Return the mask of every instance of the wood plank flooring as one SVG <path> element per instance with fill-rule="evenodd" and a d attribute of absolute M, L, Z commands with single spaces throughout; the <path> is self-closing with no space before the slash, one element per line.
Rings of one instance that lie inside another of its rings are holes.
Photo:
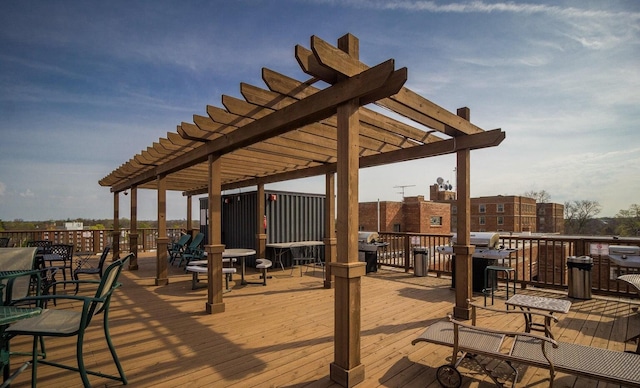
<path fill-rule="evenodd" d="M 117 291 L 112 300 L 110 325 L 112 337 L 131 387 L 339 387 L 329 379 L 329 365 L 333 360 L 334 291 L 322 288 L 322 270 L 309 271 L 301 277 L 297 271 L 274 269 L 266 285 L 239 285 L 239 275 L 234 276 L 233 290 L 224 295 L 225 313 L 210 315 L 205 313 L 206 289 L 191 290 L 191 277 L 176 267 L 170 267 L 170 285 L 159 287 L 154 285 L 155 257 L 146 252 L 138 259 L 140 270 L 122 272 L 123 287 Z M 452 310 L 454 297 L 450 278 L 418 277 L 398 271 L 383 270 L 362 278 L 361 356 L 366 378 L 360 387 L 439 387 L 435 377 L 436 368 L 451 359 L 451 348 L 424 343 L 412 346 L 410 342 L 432 323 L 445 318 Z M 640 316 L 631 309 L 638 306 L 638 300 L 595 298 L 587 301 L 574 300 L 570 313 L 559 316 L 560 320 L 553 328 L 556 339 L 618 350 L 635 350 L 635 343 L 624 343 L 625 338 L 640 332 Z M 88 367 L 106 373 L 116 373 L 102 334 L 102 317 L 98 316 L 89 329 L 85 343 L 85 361 Z M 76 387 L 82 385 L 77 373 L 42 365 L 38 369 L 38 385 L 44 387 Z M 46 341 L 49 359 L 75 365 L 75 342 L 69 339 L 51 338 Z M 460 366 L 464 387 L 493 387 L 493 381 L 473 362 L 465 359 Z M 496 328 L 517 331 L 524 330 L 524 321 L 519 314 L 506 315 L 497 321 L 491 313 L 482 311 L 478 322 Z M 546 387 L 549 383 L 547 370 L 528 367 L 518 367 L 520 375 L 518 385 L 526 387 Z M 559 373 L 553 386 L 562 387 L 608 385 Z M 118 382 L 90 375 L 92 387 L 121 386 Z M 11 343 L 13 351 L 28 351 L 31 342 L 25 338 L 14 338 Z M 29 369 L 17 377 L 12 387 L 30 386 L 31 373 Z M 482 360 L 500 375 L 509 371 L 507 367 L 492 360 Z M 566 294 L 527 289 L 518 292 L 565 298 Z M 12 356 L 12 368 L 27 358 Z M 255 281 L 260 274 L 249 268 L 247 275 Z M 56 308 L 78 308 L 77 303 L 66 303 Z M 496 307 L 504 308 L 503 299 L 497 298 Z"/>

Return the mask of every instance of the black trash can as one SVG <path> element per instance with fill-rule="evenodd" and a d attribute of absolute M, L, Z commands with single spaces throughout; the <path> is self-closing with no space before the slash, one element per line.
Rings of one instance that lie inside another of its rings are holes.
<path fill-rule="evenodd" d="M 416 247 L 413 249 L 414 263 L 414 275 L 419 277 L 423 277 L 428 275 L 428 264 L 429 266 L 428 247 Z"/>
<path fill-rule="evenodd" d="M 486 267 L 495 263 L 495 259 L 480 258 L 472 257 L 472 292 L 482 293 L 484 288 L 484 272 Z M 452 263 L 452 288 L 455 288 L 455 282 L 456 278 L 455 271 L 456 273 L 455 262 L 456 262 L 455 255 L 451 255 Z"/>
<path fill-rule="evenodd" d="M 570 298 L 583 299 L 591 299 L 591 291 L 592 285 L 591 272 L 593 265 L 593 259 L 588 256 L 571 256 L 567 258 L 568 278 L 568 295 Z"/>

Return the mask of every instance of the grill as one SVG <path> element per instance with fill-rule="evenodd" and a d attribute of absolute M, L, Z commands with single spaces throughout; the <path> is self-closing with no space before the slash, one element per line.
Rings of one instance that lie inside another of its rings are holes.
<path fill-rule="evenodd" d="M 377 232 L 358 232 L 358 248 L 359 252 L 376 252 L 381 247 L 389 245 L 388 243 L 382 241 Z"/>
<path fill-rule="evenodd" d="M 512 253 L 516 251 L 516 249 L 506 248 L 499 246 L 499 234 L 490 232 L 475 232 L 470 234 L 470 244 L 475 246 L 473 258 L 493 259 L 502 260 L 506 258 Z M 457 241 L 457 234 L 454 234 L 452 238 L 452 245 L 440 246 L 436 247 L 436 251 L 442 254 L 450 255 L 453 254 L 453 245 L 455 245 Z"/>
<path fill-rule="evenodd" d="M 358 233 L 358 243 L 359 259 L 366 262 L 366 273 L 373 272 L 377 272 L 377 257 L 378 249 L 390 244 L 386 242 L 382 242 L 377 232 L 368 232 L 364 231 Z"/>
<path fill-rule="evenodd" d="M 476 246 L 472 258 L 472 290 L 475 292 L 482 292 L 484 288 L 484 273 L 487 266 L 504 264 L 505 259 L 517 249 L 509 249 L 499 246 L 499 234 L 490 232 L 475 232 L 470 234 L 470 244 Z M 436 251 L 442 254 L 449 255 L 453 255 L 453 246 L 457 241 L 457 233 L 452 236 L 452 245 L 442 246 L 437 246 Z M 452 268 L 452 288 L 455 288 L 455 260 L 451 260 Z"/>
<path fill-rule="evenodd" d="M 614 264 L 621 266 L 632 267 L 640 267 L 640 246 L 609 245 L 609 252 L 608 256 Z"/>

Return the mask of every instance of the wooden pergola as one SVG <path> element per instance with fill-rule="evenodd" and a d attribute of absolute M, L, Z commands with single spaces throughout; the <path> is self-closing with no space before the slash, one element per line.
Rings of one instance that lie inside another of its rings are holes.
<path fill-rule="evenodd" d="M 350 387 L 364 380 L 364 367 L 360 360 L 360 297 L 361 277 L 365 275 L 365 264 L 358 261 L 358 169 L 454 153 L 457 157 L 458 208 L 456 258 L 456 292 L 454 314 L 457 318 L 468 319 L 470 314 L 466 300 L 472 296 L 471 277 L 473 247 L 470 243 L 469 214 L 470 150 L 496 146 L 504 140 L 506 134 L 499 129 L 486 131 L 472 124 L 468 108 L 461 108 L 453 114 L 403 86 L 407 79 L 407 68 L 396 69 L 393 58 L 371 67 L 359 61 L 359 40 L 349 33 L 339 39 L 335 47 L 315 36 L 311 36 L 310 49 L 296 45 L 295 57 L 302 70 L 312 78 L 301 82 L 266 68 L 261 69 L 266 88 L 240 83 L 240 91 L 245 100 L 222 95 L 223 108 L 207 106 L 206 116 L 193 115 L 193 123 L 182 122 L 175 131 L 169 133 L 100 180 L 100 185 L 110 187 L 114 195 L 114 248 L 118 246 L 119 192 L 131 190 L 131 251 L 137 252 L 136 213 L 138 188 L 157 190 L 158 225 L 156 285 L 167 284 L 166 191 L 171 190 L 181 191 L 188 198 L 187 221 L 191 222 L 191 196 L 208 193 L 208 298 L 205 307 L 208 313 L 224 312 L 222 267 L 221 212 L 221 194 L 223 190 L 257 186 L 258 200 L 256 247 L 258 257 L 265 257 L 266 236 L 263 226 L 265 184 L 324 174 L 326 183 L 325 248 L 327 264 L 325 287 L 335 289 L 335 328 L 334 361 L 330 366 L 330 377 L 343 386 Z M 405 118 L 401 121 L 365 106 L 375 104 Z M 137 269 L 135 260 L 129 268 Z"/>

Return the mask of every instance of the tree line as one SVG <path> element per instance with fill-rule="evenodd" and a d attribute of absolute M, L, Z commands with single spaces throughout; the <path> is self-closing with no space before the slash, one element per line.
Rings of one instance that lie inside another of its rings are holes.
<path fill-rule="evenodd" d="M 632 204 L 628 209 L 622 209 L 613 217 L 595 218 L 601 211 L 601 206 L 598 201 L 590 200 L 573 200 L 564 203 L 564 212 L 565 234 L 586 235 L 616 235 L 624 237 L 631 237 L 640 236 L 640 205 L 636 204 Z M 523 194 L 523 196 L 535 199 L 537 203 L 549 203 L 551 196 L 544 190 L 539 191 L 530 191 Z"/>

